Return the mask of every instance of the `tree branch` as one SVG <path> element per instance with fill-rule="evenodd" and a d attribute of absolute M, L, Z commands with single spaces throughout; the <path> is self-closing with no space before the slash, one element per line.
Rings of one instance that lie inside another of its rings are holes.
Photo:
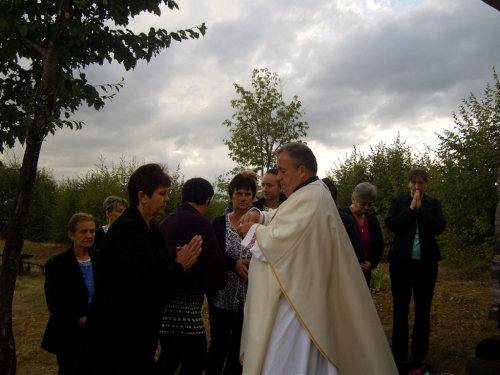
<path fill-rule="evenodd" d="M 499 11 L 500 11 L 500 0 L 482 0 L 483 2 L 496 9 Z"/>

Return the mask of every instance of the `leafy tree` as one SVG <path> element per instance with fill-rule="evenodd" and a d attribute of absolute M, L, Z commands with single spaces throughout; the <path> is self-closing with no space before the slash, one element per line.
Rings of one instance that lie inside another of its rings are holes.
<path fill-rule="evenodd" d="M 500 11 L 500 0 L 482 0 L 483 2 Z"/>
<path fill-rule="evenodd" d="M 330 173 L 327 173 L 328 177 L 332 179 L 338 190 L 338 194 L 336 203 L 338 207 L 344 207 L 350 205 L 352 192 L 355 186 L 361 182 L 365 182 L 368 181 L 368 163 L 364 153 L 358 150 L 355 146 L 353 152 L 342 161 L 339 158 L 338 163 L 334 163 L 335 168 L 331 169 Z"/>
<path fill-rule="evenodd" d="M 48 241 L 50 233 L 50 219 L 55 204 L 56 184 L 52 171 L 42 168 L 37 171 L 37 178 L 34 188 L 32 205 L 30 207 L 30 212 L 26 236 L 28 240 L 39 242 Z M 14 158 L 8 158 L 0 167 L 0 235 L 5 236 L 10 218 L 14 198 L 19 184 L 20 174 L 20 169 L 19 160 L 14 154 Z"/>
<path fill-rule="evenodd" d="M 228 188 L 230 180 L 234 177 L 234 175 L 241 171 L 236 172 L 233 168 L 233 171 L 223 173 L 215 177 L 215 182 L 212 183 L 214 190 L 214 195 L 207 211 L 206 215 L 209 220 L 212 220 L 216 217 L 222 215 L 226 207 L 230 201 L 228 194 Z"/>
<path fill-rule="evenodd" d="M 437 152 L 441 163 L 440 172 L 442 179 L 437 181 L 437 189 L 439 189 L 447 222 L 447 229 L 442 236 L 447 248 L 454 249 L 445 255 L 464 265 L 469 263 L 470 257 L 486 257 L 491 251 L 494 241 L 494 231 L 489 221 L 489 216 L 493 207 L 498 201 L 496 181 L 499 164 L 497 152 L 497 144 L 500 134 L 500 83 L 498 75 L 494 69 L 494 87 L 488 84 L 484 92 L 484 99 L 478 100 L 472 92 L 468 99 L 463 100 L 463 104 L 459 108 L 459 113 L 453 115 L 455 124 L 454 131 L 444 130 L 443 134 L 439 135 L 440 142 Z"/>
<path fill-rule="evenodd" d="M 4 236 L 7 230 L 13 202 L 13 198 L 19 184 L 19 170 L 3 164 L 0 168 L 0 233 Z"/>
<path fill-rule="evenodd" d="M 107 221 L 106 217 L 103 211 L 102 203 L 109 195 L 115 195 L 124 198 L 128 200 L 127 185 L 130 176 L 140 165 L 134 157 L 128 165 L 122 155 L 118 164 L 112 163 L 110 167 L 105 165 L 105 159 L 101 157 L 98 164 L 84 175 L 78 175 L 64 178 L 57 186 L 57 198 L 51 222 L 51 239 L 56 242 L 68 243 L 67 228 L 67 223 L 72 215 L 77 212 L 85 212 L 91 214 L 95 217 L 97 226 L 105 225 Z"/>
<path fill-rule="evenodd" d="M 168 194 L 170 199 L 166 207 L 165 214 L 161 216 L 153 218 L 153 222 L 158 225 L 163 219 L 175 210 L 182 201 L 182 191 L 184 184 L 184 176 L 181 176 L 180 171 L 180 166 L 178 165 L 175 172 L 168 172 L 172 179 L 171 184 L 169 188 Z"/>
<path fill-rule="evenodd" d="M 275 164 L 274 151 L 287 142 L 298 141 L 307 135 L 306 131 L 309 127 L 307 122 L 298 121 L 306 113 L 301 109 L 302 105 L 297 96 L 287 105 L 284 100 L 282 91 L 284 84 L 283 80 L 276 73 L 272 73 L 267 69 L 254 69 L 252 75 L 253 92 L 246 89 L 242 86 L 235 83 L 236 93 L 240 95 L 240 99 L 231 100 L 231 105 L 236 111 L 232 117 L 233 121 L 227 119 L 222 123 L 230 129 L 231 135 L 231 140 L 223 140 L 224 144 L 228 146 L 231 159 L 241 167 L 249 167 L 256 170 L 260 170 L 262 175 Z"/>
<path fill-rule="evenodd" d="M 394 234 L 385 227 L 385 219 L 389 211 L 390 205 L 392 198 L 398 195 L 404 194 L 409 191 L 407 180 L 408 173 L 413 169 L 418 167 L 422 168 L 422 165 L 418 165 L 417 160 L 411 146 L 406 143 L 406 141 L 401 141 L 398 133 L 397 139 L 389 146 L 382 142 L 374 147 L 370 147 L 371 153 L 369 157 L 369 182 L 376 186 L 378 195 L 377 199 L 372 209 L 373 213 L 377 216 L 382 228 L 385 244 L 388 246 L 392 242 Z"/>
<path fill-rule="evenodd" d="M 35 242 L 46 242 L 50 240 L 52 214 L 54 211 L 56 199 L 57 185 L 52 171 L 43 167 L 37 170 L 37 173 L 33 196 L 29 211 L 28 222 L 26 237 L 28 239 Z"/>
<path fill-rule="evenodd" d="M 132 18 L 144 12 L 160 15 L 160 7 L 163 3 L 171 9 L 179 8 L 173 0 L 162 0 L 78 1 L 74 0 L 22 1 L 0 2 L 0 43 L 2 51 L 0 58 L 0 151 L 18 141 L 25 144 L 25 151 L 21 168 L 19 188 L 15 198 L 3 256 L 3 264 L 0 275 L 0 373 L 13 374 L 16 370 L 15 343 L 12 330 L 12 301 L 20 256 L 27 225 L 41 146 L 45 136 L 64 126 L 81 128 L 83 122 L 71 120 L 71 116 L 84 102 L 98 110 L 103 107 L 105 97 L 100 96 L 99 90 L 88 82 L 84 69 L 90 65 L 116 61 L 124 66 L 126 70 L 133 69 L 140 60 L 148 61 L 162 50 L 168 48 L 172 40 L 196 38 L 205 33 L 205 25 L 175 32 L 152 28 L 146 33 L 136 34 L 126 27 Z M 121 88 L 122 82 L 117 85 L 104 85 L 98 86 L 105 91 Z"/>
<path fill-rule="evenodd" d="M 337 201 L 337 207 L 350 206 L 353 189 L 361 182 L 369 182 L 377 187 L 378 197 L 371 209 L 373 214 L 377 217 L 381 225 L 386 246 L 390 244 L 394 234 L 386 229 L 384 222 L 389 210 L 391 200 L 395 196 L 408 192 L 407 175 L 413 168 L 421 168 L 428 169 L 432 162 L 428 153 L 417 156 L 410 145 L 400 139 L 399 133 L 397 139 L 389 146 L 382 141 L 375 146 L 370 146 L 370 154 L 366 156 L 355 148 L 349 157 L 335 165 L 337 169 L 332 169 L 329 176 L 335 183 L 339 191 Z"/>

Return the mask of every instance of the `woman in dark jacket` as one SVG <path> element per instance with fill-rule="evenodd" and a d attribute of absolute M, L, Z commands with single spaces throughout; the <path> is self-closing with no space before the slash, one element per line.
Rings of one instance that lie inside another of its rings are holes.
<path fill-rule="evenodd" d="M 109 374 L 151 375 L 155 373 L 155 358 L 162 315 L 168 300 L 170 291 L 179 283 L 183 276 L 195 263 L 201 251 L 201 238 L 196 236 L 176 254 L 175 258 L 168 256 L 164 239 L 158 227 L 151 222 L 153 218 L 164 213 L 166 205 L 169 200 L 168 191 L 171 181 L 163 166 L 156 164 L 147 164 L 138 168 L 131 176 L 128 185 L 130 206 L 116 221 L 104 237 L 99 255 L 99 285 L 88 314 L 88 328 L 92 343 L 104 353 L 109 362 Z"/>
<path fill-rule="evenodd" d="M 378 219 L 368 211 L 377 197 L 376 187 L 368 182 L 364 182 L 357 185 L 353 191 L 352 196 L 352 204 L 348 207 L 341 208 L 338 212 L 350 214 L 355 220 L 364 248 L 364 261 L 360 263 L 363 272 L 368 285 L 370 287 L 371 275 L 371 271 L 377 267 L 383 255 L 384 247 L 382 232 Z"/>
<path fill-rule="evenodd" d="M 105 361 L 100 361 L 95 354 L 91 354 L 86 343 L 85 332 L 86 320 L 89 306 L 94 294 L 97 277 L 97 254 L 91 247 L 94 241 L 95 231 L 95 224 L 93 216 L 83 213 L 78 213 L 73 215 L 69 222 L 69 236 L 73 242 L 70 248 L 52 257 L 46 262 L 45 271 L 45 294 L 50 316 L 44 335 L 41 347 L 50 352 L 56 354 L 60 375 L 67 374 L 71 375 L 86 374 L 106 374 L 106 368 Z"/>
<path fill-rule="evenodd" d="M 423 363 L 429 347 L 430 313 L 435 284 L 438 272 L 438 263 L 441 257 L 435 236 L 443 232 L 446 224 L 439 201 L 423 194 L 428 184 L 428 176 L 426 171 L 419 169 L 411 171 L 408 177 L 408 182 L 410 193 L 393 198 L 385 223 L 388 229 L 396 234 L 391 249 L 390 274 L 394 308 L 393 321 L 392 351 L 396 361 L 402 361 L 407 357 L 408 347 L 408 320 L 409 310 L 412 294 L 414 298 L 415 319 L 413 329 L 411 352 L 414 362 Z"/>

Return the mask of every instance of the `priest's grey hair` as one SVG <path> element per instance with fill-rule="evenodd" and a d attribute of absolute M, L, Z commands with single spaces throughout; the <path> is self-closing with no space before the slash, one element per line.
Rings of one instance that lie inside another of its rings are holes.
<path fill-rule="evenodd" d="M 282 152 L 286 151 L 289 155 L 294 161 L 294 163 L 297 168 L 304 164 L 305 168 L 315 176 L 317 172 L 317 163 L 316 158 L 312 151 L 306 144 L 297 142 L 292 142 L 284 145 L 279 148 L 275 151 L 275 155 L 278 157 Z"/>

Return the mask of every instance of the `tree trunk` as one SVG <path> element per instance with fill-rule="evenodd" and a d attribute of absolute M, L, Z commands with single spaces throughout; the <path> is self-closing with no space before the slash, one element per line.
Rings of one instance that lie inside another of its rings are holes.
<path fill-rule="evenodd" d="M 12 321 L 12 305 L 18 268 L 28 221 L 28 215 L 35 183 L 38 162 L 42 144 L 47 132 L 48 119 L 53 113 L 56 97 L 57 64 L 61 31 L 65 29 L 67 17 L 62 16 L 56 21 L 53 35 L 43 56 L 43 70 L 38 94 L 35 98 L 35 109 L 33 121 L 29 128 L 26 140 L 26 147 L 20 172 L 20 181 L 18 191 L 13 204 L 13 208 L 3 255 L 2 266 L 0 270 L 0 374 L 16 375 L 16 352 Z M 61 0 L 58 5 L 60 10 L 59 14 L 68 14 L 68 0 Z"/>
<path fill-rule="evenodd" d="M 26 143 L 26 148 L 21 169 L 20 185 L 14 203 L 14 207 L 9 226 L 7 238 L 4 249 L 2 266 L 0 274 L 0 374 L 16 374 L 16 360 L 15 343 L 12 324 L 12 305 L 16 280 L 18 271 L 20 256 L 22 249 L 28 221 L 28 214 L 35 182 L 38 161 L 43 137 L 43 119 L 39 118 L 38 123 L 34 122 Z"/>
<path fill-rule="evenodd" d="M 489 318 L 497 321 L 498 325 L 498 330 L 500 331 L 500 257 L 500 237 L 497 235 L 493 251 L 492 270 L 490 282 L 490 293 L 492 297 L 493 303 L 490 308 Z M 495 232 L 500 235 L 500 205 L 497 203 L 495 215 Z M 500 168 L 497 172 L 497 193 L 500 200 Z M 500 162 L 500 136 L 497 140 L 497 157 Z"/>

